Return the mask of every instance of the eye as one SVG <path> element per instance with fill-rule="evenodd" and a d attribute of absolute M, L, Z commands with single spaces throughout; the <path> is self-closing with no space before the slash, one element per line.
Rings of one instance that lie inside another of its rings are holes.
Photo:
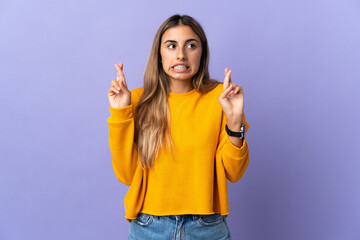
<path fill-rule="evenodd" d="M 176 47 L 175 46 L 174 44 L 170 44 L 169 46 L 168 44 L 168 48 L 172 49 Z"/>
<path fill-rule="evenodd" d="M 195 48 L 197 46 L 194 44 L 189 44 L 188 47 L 191 48 Z"/>

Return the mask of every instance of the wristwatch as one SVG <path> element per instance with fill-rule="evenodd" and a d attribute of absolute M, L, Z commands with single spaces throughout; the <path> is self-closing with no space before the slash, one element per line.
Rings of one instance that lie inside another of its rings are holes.
<path fill-rule="evenodd" d="M 229 129 L 227 125 L 226 126 L 225 128 L 227 133 L 229 136 L 238 137 L 241 139 L 244 137 L 245 133 L 245 125 L 243 122 L 241 126 L 240 132 L 234 132 Z"/>

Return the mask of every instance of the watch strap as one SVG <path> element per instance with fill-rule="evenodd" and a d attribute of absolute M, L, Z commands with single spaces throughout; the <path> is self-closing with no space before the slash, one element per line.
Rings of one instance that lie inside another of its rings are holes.
<path fill-rule="evenodd" d="M 245 133 L 245 125 L 246 124 L 242 123 L 240 132 L 237 132 L 231 131 L 228 127 L 226 123 L 225 129 L 228 135 L 231 136 L 236 137 L 243 138 Z"/>

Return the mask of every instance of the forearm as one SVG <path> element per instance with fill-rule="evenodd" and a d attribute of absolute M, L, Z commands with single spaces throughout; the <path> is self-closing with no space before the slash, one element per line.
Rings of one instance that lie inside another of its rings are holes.
<path fill-rule="evenodd" d="M 137 148 L 134 142 L 134 138 L 135 126 L 133 114 L 132 105 L 122 108 L 110 108 L 111 116 L 107 119 L 108 123 L 109 131 L 109 144 L 112 157 L 112 162 L 114 171 L 119 181 L 129 186 L 130 186 L 134 175 L 138 165 L 138 157 Z"/>

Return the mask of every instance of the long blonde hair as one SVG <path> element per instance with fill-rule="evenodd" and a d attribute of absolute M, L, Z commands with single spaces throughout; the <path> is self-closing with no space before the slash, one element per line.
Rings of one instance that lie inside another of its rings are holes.
<path fill-rule="evenodd" d="M 172 27 L 180 25 L 186 25 L 190 27 L 201 40 L 202 51 L 199 69 L 192 79 L 192 85 L 199 93 L 205 93 L 215 88 L 220 82 L 210 79 L 208 70 L 209 56 L 209 50 L 206 36 L 200 24 L 190 16 L 184 15 L 173 15 L 166 20 L 159 28 L 154 38 L 144 75 L 143 92 L 137 105 L 135 111 L 135 142 L 137 146 L 142 168 L 151 168 L 160 150 L 160 148 L 164 150 L 168 146 L 171 153 L 173 142 L 170 133 L 170 116 L 168 104 L 168 97 L 170 90 L 170 83 L 168 75 L 164 72 L 161 61 L 160 49 L 161 39 L 165 31 Z"/>

